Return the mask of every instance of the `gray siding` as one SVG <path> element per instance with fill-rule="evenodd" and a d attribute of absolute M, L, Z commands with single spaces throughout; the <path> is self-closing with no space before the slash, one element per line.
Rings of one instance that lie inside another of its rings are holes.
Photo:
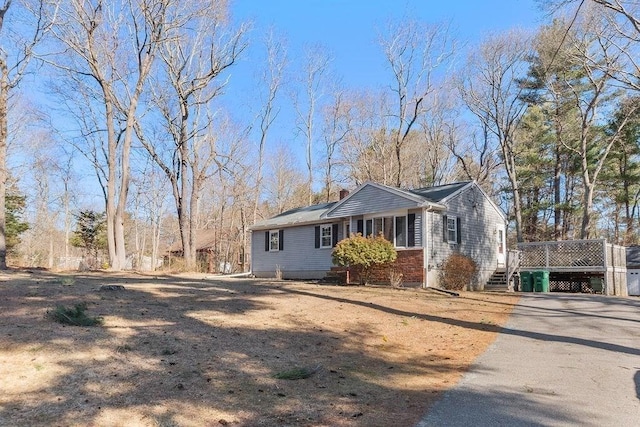
<path fill-rule="evenodd" d="M 253 231 L 251 240 L 252 256 L 252 273 L 258 277 L 275 277 L 276 268 L 280 268 L 284 278 L 293 279 L 315 279 L 323 278 L 325 274 L 333 265 L 331 259 L 332 248 L 315 249 L 315 225 L 281 228 L 283 232 L 283 251 L 265 252 L 265 230 Z M 338 239 L 342 239 L 343 229 L 341 221 L 323 223 L 328 224 L 339 223 Z"/>
<path fill-rule="evenodd" d="M 367 185 L 360 190 L 333 211 L 328 217 L 335 218 L 371 214 L 400 209 L 407 209 L 417 207 L 419 203 L 417 202 L 371 185 Z"/>
<path fill-rule="evenodd" d="M 429 244 L 430 284 L 438 281 L 439 268 L 444 261 L 453 251 L 457 251 L 471 258 L 477 263 L 479 270 L 476 286 L 482 288 L 486 282 L 497 268 L 497 236 L 496 225 L 505 223 L 503 217 L 483 194 L 472 186 L 447 202 L 447 211 L 440 213 L 430 212 L 428 227 L 430 231 L 431 240 Z M 461 244 L 454 244 L 443 241 L 443 215 L 454 216 L 461 219 Z M 476 207 L 472 207 L 475 201 Z M 476 192 L 475 197 L 472 192 Z"/>

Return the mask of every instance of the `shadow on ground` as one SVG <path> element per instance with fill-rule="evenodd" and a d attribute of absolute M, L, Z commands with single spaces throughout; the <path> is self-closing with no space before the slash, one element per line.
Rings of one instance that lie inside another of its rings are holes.
<path fill-rule="evenodd" d="M 294 284 L 280 282 L 267 284 L 256 280 L 215 281 L 169 276 L 152 276 L 84 274 L 62 275 L 43 272 L 15 272 L 0 283 L 0 366 L 0 424 L 16 426 L 83 425 L 116 425 L 126 419 L 127 425 L 241 425 L 246 426 L 301 425 L 411 425 L 418 421 L 427 406 L 448 384 L 435 384 L 431 387 L 392 386 L 399 378 L 430 377 L 460 373 L 467 368 L 435 354 L 406 355 L 402 344 L 365 346 L 374 332 L 370 323 L 345 320 L 359 307 L 409 319 L 417 316 L 446 324 L 457 324 L 452 319 L 398 310 L 386 306 L 303 291 Z M 105 326 L 96 328 L 62 326 L 46 318 L 46 312 L 59 304 L 70 306 L 79 302 L 88 303 L 87 313 L 104 317 Z M 320 310 L 329 301 L 345 305 L 343 326 L 340 319 L 329 319 L 309 324 L 304 314 L 306 310 Z M 313 371 L 309 378 L 297 381 L 277 380 L 274 374 L 301 366 Z M 462 322 L 457 325 L 484 331 L 498 330 L 492 325 Z M 125 291 L 100 291 L 100 285 L 123 284 Z"/>

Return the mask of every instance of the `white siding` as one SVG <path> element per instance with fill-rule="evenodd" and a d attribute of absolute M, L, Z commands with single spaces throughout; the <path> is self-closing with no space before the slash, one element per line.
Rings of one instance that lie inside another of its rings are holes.
<path fill-rule="evenodd" d="M 258 230 L 252 232 L 251 246 L 252 250 L 252 273 L 258 277 L 275 277 L 276 268 L 280 268 L 284 278 L 293 279 L 316 279 L 323 278 L 328 270 L 333 266 L 331 259 L 332 248 L 315 249 L 315 225 L 283 228 L 283 251 L 265 251 L 265 231 Z M 342 222 L 325 223 L 327 224 L 340 223 L 338 237 L 342 238 L 343 231 Z"/>
<path fill-rule="evenodd" d="M 471 258 L 478 264 L 479 272 L 476 287 L 483 288 L 485 283 L 495 271 L 497 267 L 497 237 L 496 224 L 504 224 L 504 220 L 500 212 L 496 210 L 490 201 L 472 186 L 447 202 L 447 210 L 443 212 L 430 212 L 428 226 L 431 237 L 429 244 L 430 284 L 437 283 L 439 268 L 445 260 L 453 251 L 457 251 Z M 443 215 L 461 218 L 461 244 L 449 243 L 443 241 Z M 475 196 L 472 192 L 476 192 Z"/>
<path fill-rule="evenodd" d="M 367 185 L 353 195 L 340 206 L 335 209 L 329 216 L 333 218 L 373 214 L 401 209 L 416 208 L 420 203 L 371 185 Z"/>

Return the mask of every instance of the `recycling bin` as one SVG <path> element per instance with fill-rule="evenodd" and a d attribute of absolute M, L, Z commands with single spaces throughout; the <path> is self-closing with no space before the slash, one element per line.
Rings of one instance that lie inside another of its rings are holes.
<path fill-rule="evenodd" d="M 521 271 L 520 274 L 520 291 L 523 292 L 533 292 L 532 273 L 528 271 L 527 271 Z"/>
<path fill-rule="evenodd" d="M 549 271 L 543 270 L 535 271 L 534 270 L 533 274 L 533 278 L 534 290 L 536 292 L 549 292 L 549 281 L 550 283 L 549 276 L 550 278 Z"/>

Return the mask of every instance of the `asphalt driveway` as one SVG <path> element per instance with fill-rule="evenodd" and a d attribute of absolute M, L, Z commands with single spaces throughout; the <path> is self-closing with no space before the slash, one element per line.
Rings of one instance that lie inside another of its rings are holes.
<path fill-rule="evenodd" d="M 524 294 L 507 324 L 492 346 L 476 360 L 470 371 L 432 407 L 418 426 L 556 426 L 563 425 L 598 426 L 640 426 L 640 299 L 574 294 Z"/>

